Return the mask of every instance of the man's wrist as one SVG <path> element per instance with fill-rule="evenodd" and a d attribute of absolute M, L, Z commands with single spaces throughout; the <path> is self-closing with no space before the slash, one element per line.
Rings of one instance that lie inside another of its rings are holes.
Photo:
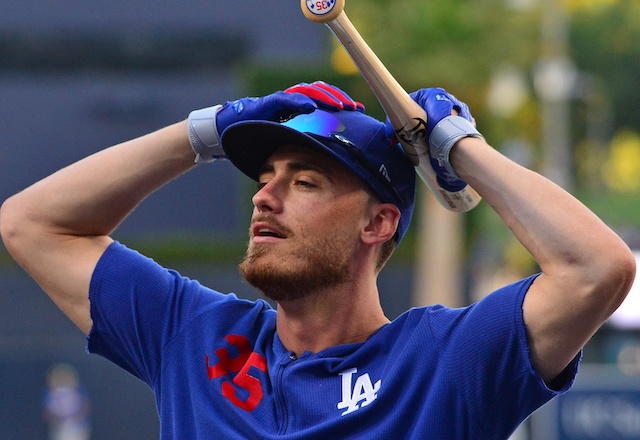
<path fill-rule="evenodd" d="M 220 134 L 218 133 L 216 121 L 217 113 L 222 107 L 220 104 L 215 106 L 197 110 L 191 112 L 188 118 L 188 135 L 191 146 L 196 155 L 195 160 L 196 163 L 211 162 L 217 159 L 225 159 L 226 157 L 220 143 Z"/>
<path fill-rule="evenodd" d="M 446 177 L 462 180 L 457 174 L 452 166 L 450 158 L 451 150 L 461 139 L 469 137 L 485 139 L 472 124 L 466 119 L 460 116 L 451 115 L 441 120 L 433 129 L 429 138 L 430 152 L 432 159 L 436 161 L 439 167 L 445 171 Z"/>

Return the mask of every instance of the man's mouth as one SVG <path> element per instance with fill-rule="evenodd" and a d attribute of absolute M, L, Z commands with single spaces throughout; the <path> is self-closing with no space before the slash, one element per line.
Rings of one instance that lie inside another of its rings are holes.
<path fill-rule="evenodd" d="M 286 229 L 287 228 L 280 227 L 273 225 L 270 222 L 258 221 L 252 225 L 251 230 L 251 237 L 254 238 L 260 237 L 269 238 L 285 239 L 288 235 Z"/>
<path fill-rule="evenodd" d="M 283 235 L 272 229 L 268 228 L 259 228 L 257 232 L 256 236 L 265 237 L 285 238 Z"/>

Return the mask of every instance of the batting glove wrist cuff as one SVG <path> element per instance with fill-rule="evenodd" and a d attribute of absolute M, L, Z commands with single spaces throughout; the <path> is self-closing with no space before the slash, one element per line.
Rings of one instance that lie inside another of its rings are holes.
<path fill-rule="evenodd" d="M 451 164 L 449 158 L 451 150 L 456 143 L 462 138 L 469 137 L 484 138 L 472 124 L 466 119 L 460 116 L 448 116 L 439 121 L 433 129 L 429 139 L 430 150 L 430 154 L 433 164 L 439 168 L 435 170 L 443 179 L 450 182 L 463 180 L 456 173 Z"/>
<path fill-rule="evenodd" d="M 226 156 L 221 146 L 220 137 L 217 128 L 216 117 L 223 105 L 217 105 L 215 106 L 193 111 L 189 114 L 188 121 L 188 133 L 189 141 L 193 150 L 196 154 L 195 163 L 211 162 L 217 159 L 226 159 Z"/>

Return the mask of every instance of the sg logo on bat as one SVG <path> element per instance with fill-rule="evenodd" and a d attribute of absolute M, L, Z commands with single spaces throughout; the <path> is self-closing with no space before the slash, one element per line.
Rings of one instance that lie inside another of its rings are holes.
<path fill-rule="evenodd" d="M 306 2 L 307 8 L 311 13 L 315 15 L 322 16 L 327 14 L 333 10 L 336 3 L 336 0 L 307 0 Z"/>

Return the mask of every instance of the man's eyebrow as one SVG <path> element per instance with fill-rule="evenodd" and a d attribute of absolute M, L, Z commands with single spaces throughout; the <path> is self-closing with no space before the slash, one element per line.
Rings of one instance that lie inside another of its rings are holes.
<path fill-rule="evenodd" d="M 293 171 L 309 171 L 307 170 L 315 171 L 319 173 L 324 175 L 331 176 L 332 174 L 326 167 L 319 165 L 309 161 L 294 161 L 287 163 L 287 169 Z"/>
<path fill-rule="evenodd" d="M 266 163 L 262 165 L 258 171 L 258 177 L 266 173 L 273 172 L 274 170 L 274 168 L 272 164 L 271 164 Z"/>
<path fill-rule="evenodd" d="M 291 172 L 302 171 L 314 171 L 325 176 L 330 180 L 333 180 L 335 174 L 326 167 L 306 160 L 304 161 L 289 161 L 286 165 L 287 171 L 293 171 Z M 260 168 L 259 175 L 266 173 L 274 172 L 275 170 L 273 164 L 267 163 Z"/>

